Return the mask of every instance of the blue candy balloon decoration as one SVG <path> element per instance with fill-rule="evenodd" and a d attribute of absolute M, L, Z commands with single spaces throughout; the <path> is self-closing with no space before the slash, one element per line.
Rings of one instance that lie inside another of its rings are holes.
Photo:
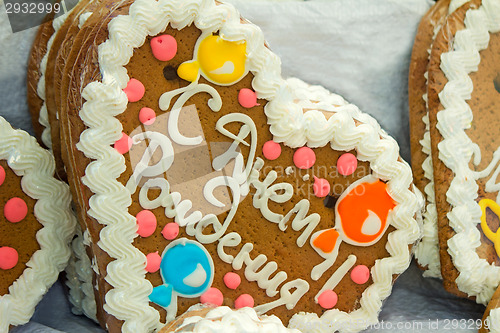
<path fill-rule="evenodd" d="M 160 271 L 164 284 L 155 287 L 149 297 L 150 301 L 167 309 L 167 319 L 175 317 L 177 310 L 177 296 L 192 298 L 201 296 L 204 292 L 208 290 L 212 284 L 214 275 L 214 268 L 213 261 L 210 255 L 203 245 L 198 242 L 185 238 L 181 238 L 170 243 L 165 249 L 162 255 L 162 260 L 160 266 Z"/>

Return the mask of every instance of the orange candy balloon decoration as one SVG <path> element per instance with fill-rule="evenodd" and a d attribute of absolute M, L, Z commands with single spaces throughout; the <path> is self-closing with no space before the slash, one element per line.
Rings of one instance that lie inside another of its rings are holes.
<path fill-rule="evenodd" d="M 342 241 L 357 246 L 369 246 L 375 244 L 383 235 L 387 229 L 389 224 L 388 218 L 389 214 L 396 205 L 394 201 L 387 192 L 387 184 L 381 181 L 373 176 L 369 175 L 351 184 L 338 200 L 335 209 L 335 227 L 317 232 L 311 237 L 311 245 L 322 257 L 327 258 L 331 261 L 335 261 L 338 254 L 338 249 Z"/>

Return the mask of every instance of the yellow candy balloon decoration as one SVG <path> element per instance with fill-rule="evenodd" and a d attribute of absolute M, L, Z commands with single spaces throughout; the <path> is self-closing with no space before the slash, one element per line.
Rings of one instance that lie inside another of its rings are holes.
<path fill-rule="evenodd" d="M 500 256 L 500 228 L 494 233 L 489 227 L 486 220 L 486 208 L 490 208 L 493 212 L 495 214 L 500 218 L 500 206 L 494 201 L 490 199 L 483 199 L 479 201 L 479 205 L 481 209 L 482 213 L 481 218 L 481 228 L 483 232 L 488 239 L 493 242 L 497 256 Z"/>
<path fill-rule="evenodd" d="M 230 85 L 235 83 L 242 79 L 247 73 L 246 64 L 246 41 L 240 41 L 235 42 L 222 39 L 220 36 L 210 35 L 200 41 L 195 50 L 195 59 L 181 64 L 177 71 L 180 78 L 192 82 L 196 81 L 200 74 L 210 82 L 220 85 Z"/>

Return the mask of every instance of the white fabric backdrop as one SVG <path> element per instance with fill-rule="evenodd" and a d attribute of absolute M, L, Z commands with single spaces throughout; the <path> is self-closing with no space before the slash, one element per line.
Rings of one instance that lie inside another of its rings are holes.
<path fill-rule="evenodd" d="M 431 0 L 367 0 L 297 1 L 231 0 L 245 17 L 261 27 L 273 51 L 282 57 L 284 77 L 294 76 L 314 84 L 320 84 L 341 95 L 375 117 L 389 133 L 395 137 L 401 146 L 401 155 L 409 160 L 409 143 L 407 105 L 407 74 L 412 44 L 419 20 L 431 4 Z M 385 324 L 370 329 L 366 332 L 438 332 L 443 331 L 466 332 L 477 332 L 475 325 L 463 325 L 454 330 L 452 319 L 476 320 L 481 317 L 484 308 L 466 300 L 456 298 L 444 291 L 439 280 L 422 278 L 420 271 L 413 263 L 409 270 L 397 280 L 393 293 L 385 303 L 379 319 Z M 12 34 L 4 7 L 0 4 L 0 114 L 15 126 L 33 132 L 27 110 L 25 81 L 27 57 L 34 34 L 34 29 Z M 30 323 L 12 331 L 17 333 L 38 332 L 103 332 L 86 318 L 74 316 L 70 313 L 61 283 L 57 283 L 37 308 L 35 315 Z"/>

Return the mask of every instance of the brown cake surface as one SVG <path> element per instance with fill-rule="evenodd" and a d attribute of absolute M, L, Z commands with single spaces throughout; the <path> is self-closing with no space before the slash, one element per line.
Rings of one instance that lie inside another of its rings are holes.
<path fill-rule="evenodd" d="M 23 273 L 27 267 L 26 264 L 40 247 L 36 239 L 36 233 L 43 227 L 34 216 L 34 206 L 36 201 L 27 195 L 23 190 L 21 186 L 21 177 L 16 175 L 5 160 L 0 160 L 0 248 L 4 247 L 8 247 L 16 250 L 18 257 L 17 263 L 14 267 L 7 269 L 0 268 L 0 296 L 7 294 L 9 288 Z M 17 221 L 23 214 L 19 211 L 23 210 L 23 202 L 26 208 L 26 216 L 17 222 L 13 222 L 6 217 L 13 215 L 17 217 L 14 221 Z M 3 174 L 6 175 L 2 182 Z"/>

